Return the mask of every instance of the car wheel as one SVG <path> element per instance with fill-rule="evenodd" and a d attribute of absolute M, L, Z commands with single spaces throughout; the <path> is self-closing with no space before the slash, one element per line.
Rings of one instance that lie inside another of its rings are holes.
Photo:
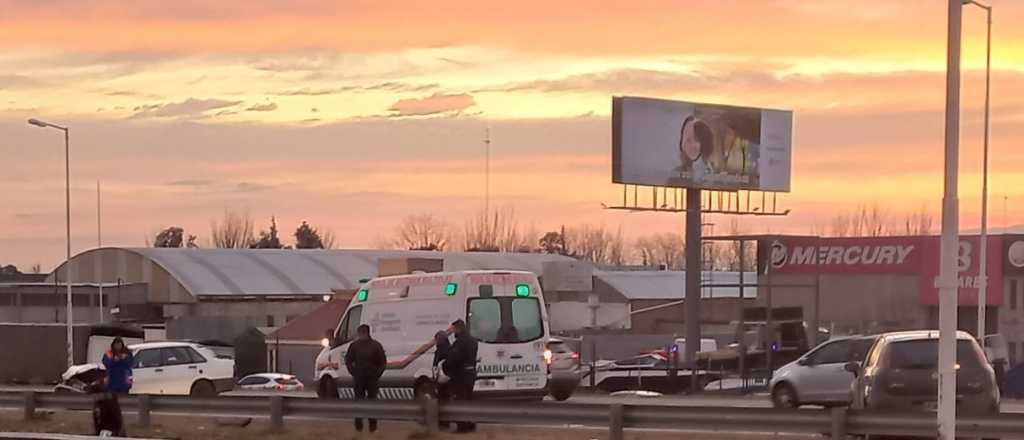
<path fill-rule="evenodd" d="M 189 393 L 190 397 L 203 398 L 215 397 L 217 395 L 216 390 L 212 382 L 205 380 L 200 380 L 193 385 Z"/>
<path fill-rule="evenodd" d="M 321 399 L 330 399 L 335 400 L 339 398 L 337 385 L 334 379 L 328 376 L 325 376 L 319 382 L 317 392 L 317 396 Z"/>
<path fill-rule="evenodd" d="M 572 392 L 570 390 L 560 389 L 552 389 L 550 395 L 557 401 L 563 401 L 568 400 L 572 396 Z"/>
<path fill-rule="evenodd" d="M 791 385 L 784 383 L 778 385 L 772 390 L 771 399 L 774 407 L 779 408 L 797 408 L 800 406 L 796 392 Z"/>

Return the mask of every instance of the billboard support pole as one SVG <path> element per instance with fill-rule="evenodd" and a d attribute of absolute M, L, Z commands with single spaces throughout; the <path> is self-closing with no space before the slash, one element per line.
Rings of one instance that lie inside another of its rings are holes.
<path fill-rule="evenodd" d="M 701 188 L 686 188 L 685 254 L 685 274 L 685 352 L 691 371 L 691 391 L 698 392 L 697 361 L 696 355 L 699 350 L 701 340 L 700 311 L 701 257 Z"/>
<path fill-rule="evenodd" d="M 960 73 L 962 0 L 948 0 L 947 56 L 945 118 L 944 185 L 942 216 L 942 227 L 939 276 L 936 283 L 939 288 L 939 336 L 938 371 L 939 375 L 937 420 L 939 440 L 955 440 L 956 380 L 955 374 L 958 289 L 957 260 L 958 246 L 958 181 L 960 105 Z"/>

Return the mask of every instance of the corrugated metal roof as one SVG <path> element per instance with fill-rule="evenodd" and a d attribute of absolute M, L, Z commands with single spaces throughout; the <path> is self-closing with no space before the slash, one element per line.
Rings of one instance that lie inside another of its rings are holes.
<path fill-rule="evenodd" d="M 162 267 L 183 285 L 194 296 L 258 295 L 316 295 L 329 294 L 334 290 L 357 289 L 361 279 L 374 277 L 377 273 L 379 258 L 442 258 L 445 271 L 483 269 L 523 270 L 541 274 L 543 263 L 549 261 L 573 261 L 568 257 L 558 255 L 463 252 L 446 252 L 387 250 L 309 250 L 128 248 L 124 250 L 139 253 Z"/>
<path fill-rule="evenodd" d="M 600 271 L 594 273 L 598 278 L 610 285 L 628 299 L 634 300 L 641 299 L 684 299 L 685 293 L 686 271 Z M 715 284 L 721 284 L 734 285 L 739 284 L 739 272 L 702 272 L 702 285 Z M 740 290 L 738 286 L 718 287 L 708 287 L 701 288 L 702 298 L 740 297 Z M 751 285 L 744 288 L 744 298 L 755 298 L 757 294 L 757 272 L 744 272 L 744 283 Z"/>

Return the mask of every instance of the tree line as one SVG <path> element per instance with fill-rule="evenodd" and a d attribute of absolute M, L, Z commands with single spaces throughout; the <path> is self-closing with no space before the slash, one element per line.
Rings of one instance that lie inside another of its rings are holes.
<path fill-rule="evenodd" d="M 605 266 L 638 266 L 681 271 L 685 267 L 684 242 L 683 235 L 676 233 L 658 233 L 640 236 L 634 240 L 625 239 L 621 227 L 612 230 L 602 225 L 583 224 L 575 225 L 563 225 L 556 229 L 542 232 L 532 225 L 524 228 L 517 219 L 514 210 L 508 208 L 487 212 L 480 212 L 459 224 L 428 214 L 411 215 L 402 219 L 388 237 L 377 241 L 375 248 L 440 251 L 541 253 L 563 255 Z M 723 243 L 706 243 L 703 264 L 706 269 L 739 270 L 738 247 Z M 749 257 L 744 264 L 751 270 L 754 266 L 754 249 L 752 245 L 744 250 Z M 734 232 L 740 233 L 739 223 L 734 220 L 732 226 Z"/>
<path fill-rule="evenodd" d="M 374 244 L 375 248 L 436 251 L 542 253 L 563 255 L 605 266 L 636 266 L 677 270 L 685 269 L 685 242 L 682 234 L 669 232 L 645 234 L 630 240 L 624 237 L 621 227 L 612 230 L 602 225 L 562 225 L 554 230 L 540 231 L 533 224 L 523 227 L 512 208 L 504 208 L 475 214 L 461 222 L 452 222 L 429 213 L 410 215 L 403 218 L 385 238 L 381 238 Z M 251 249 L 330 249 L 335 247 L 335 236 L 332 231 L 315 227 L 303 220 L 294 230 L 292 244 L 285 244 L 281 238 L 275 216 L 271 217 L 269 227 L 257 231 L 248 210 L 241 212 L 226 210 L 222 218 L 211 220 L 209 243 L 214 248 Z M 823 227 L 819 222 L 809 227 L 812 235 L 827 237 L 926 235 L 933 232 L 933 216 L 925 208 L 900 216 L 894 215 L 877 203 L 859 204 L 854 210 L 836 213 Z M 702 247 L 701 265 L 704 270 L 756 270 L 756 245 L 748 242 L 741 251 L 739 242 L 705 242 Z M 199 247 L 196 235 L 187 234 L 182 227 L 173 226 L 160 231 L 150 244 L 155 247 Z M 742 235 L 750 232 L 741 226 L 737 219 L 731 218 L 724 235 Z"/>
<path fill-rule="evenodd" d="M 275 217 L 271 216 L 269 228 L 256 231 L 255 224 L 248 210 L 242 212 L 226 210 L 222 218 L 211 220 L 209 243 L 213 248 L 241 249 L 334 249 L 336 239 L 332 230 L 314 227 L 303 220 L 297 227 L 292 235 L 294 242 L 287 246 L 281 239 Z M 157 233 L 151 242 L 147 239 L 147 246 L 162 248 L 199 248 L 197 235 L 187 234 L 183 227 L 170 226 Z"/>

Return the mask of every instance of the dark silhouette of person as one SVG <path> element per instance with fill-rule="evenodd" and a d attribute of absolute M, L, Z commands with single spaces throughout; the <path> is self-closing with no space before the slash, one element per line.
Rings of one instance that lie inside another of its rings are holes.
<path fill-rule="evenodd" d="M 473 391 L 476 379 L 476 369 L 478 353 L 478 341 L 468 332 L 465 321 L 459 319 L 452 323 L 456 341 L 452 345 L 447 359 L 444 363 L 444 371 L 451 379 L 449 386 L 454 400 L 461 401 L 472 401 Z M 466 422 L 457 422 L 457 428 L 456 432 L 461 433 L 473 432 L 476 428 L 474 423 Z"/>
<path fill-rule="evenodd" d="M 354 386 L 354 396 L 356 400 L 368 399 L 372 400 L 377 399 L 379 388 L 379 380 L 388 364 L 385 352 L 381 344 L 370 337 L 370 327 L 364 323 L 357 328 L 357 339 L 349 346 L 345 356 L 345 365 L 353 380 Z M 370 418 L 369 423 L 369 432 L 377 432 L 378 420 Z M 357 432 L 363 432 L 363 419 L 357 417 L 354 422 Z"/>

